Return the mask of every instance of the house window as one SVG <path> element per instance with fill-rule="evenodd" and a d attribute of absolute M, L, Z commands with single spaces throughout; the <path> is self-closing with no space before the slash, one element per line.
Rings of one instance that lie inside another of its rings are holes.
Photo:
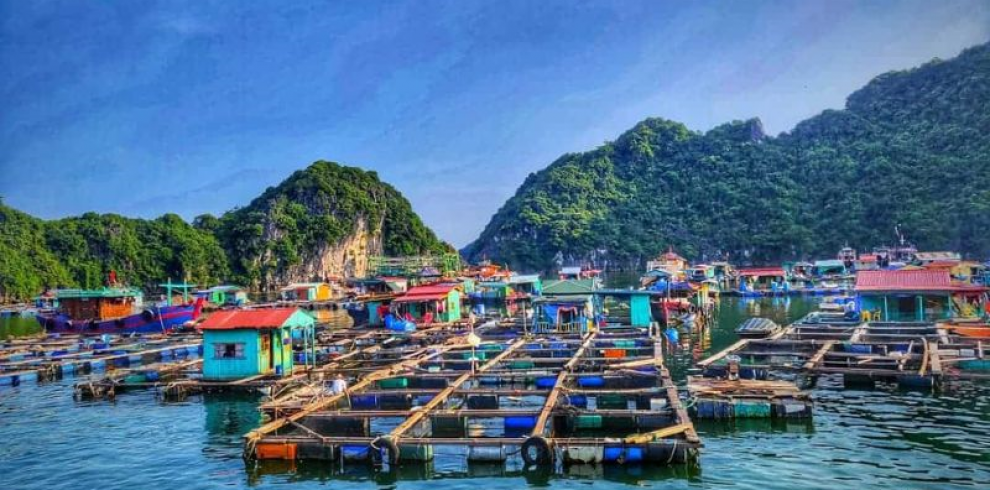
<path fill-rule="evenodd" d="M 214 359 L 244 359 L 245 357 L 244 351 L 245 343 L 216 343 L 214 346 Z"/>

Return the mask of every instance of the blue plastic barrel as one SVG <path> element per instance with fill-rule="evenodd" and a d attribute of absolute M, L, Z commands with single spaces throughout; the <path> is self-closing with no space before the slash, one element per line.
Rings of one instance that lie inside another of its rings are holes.
<path fill-rule="evenodd" d="M 351 409 L 375 409 L 377 406 L 377 399 L 376 395 L 351 395 L 350 397 Z"/>
<path fill-rule="evenodd" d="M 610 446 L 606 445 L 604 449 L 603 454 L 603 462 L 617 462 L 623 455 L 623 450 L 622 446 Z"/>
<path fill-rule="evenodd" d="M 504 427 L 507 432 L 529 431 L 535 428 L 537 418 L 534 416 L 509 416 L 504 419 Z"/>
<path fill-rule="evenodd" d="M 605 382 L 604 378 L 600 376 L 584 376 L 578 378 L 578 385 L 581 387 L 591 388 L 602 387 L 604 386 Z"/>
<path fill-rule="evenodd" d="M 570 405 L 575 407 L 582 408 L 586 408 L 588 401 L 586 395 L 574 394 L 570 394 L 565 396 Z"/>
<path fill-rule="evenodd" d="M 556 383 L 557 378 L 554 376 L 546 376 L 542 377 L 537 377 L 535 381 L 536 387 L 542 389 L 550 389 L 554 387 Z"/>

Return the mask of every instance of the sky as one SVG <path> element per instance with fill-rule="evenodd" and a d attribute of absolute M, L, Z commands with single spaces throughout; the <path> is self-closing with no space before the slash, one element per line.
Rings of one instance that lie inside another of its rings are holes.
<path fill-rule="evenodd" d="M 648 117 L 665 117 L 702 132 L 727 121 L 760 117 L 767 131 L 775 135 L 828 108 L 843 108 L 846 96 L 882 72 L 913 67 L 934 57 L 950 58 L 966 47 L 990 40 L 990 1 L 596 1 L 359 1 L 84 1 L 0 0 L 0 195 L 8 205 L 47 219 L 93 211 L 151 218 L 172 211 L 190 220 L 201 213 L 219 214 L 246 203 L 294 172 L 321 158 L 371 170 L 400 190 L 437 235 L 459 247 L 471 242 L 525 178 L 565 153 L 591 150 Z"/>

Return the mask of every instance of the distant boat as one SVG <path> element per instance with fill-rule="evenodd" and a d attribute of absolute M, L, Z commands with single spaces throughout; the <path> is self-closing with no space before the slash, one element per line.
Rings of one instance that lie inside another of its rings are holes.
<path fill-rule="evenodd" d="M 765 338 L 779 331 L 782 327 L 772 320 L 765 318 L 750 318 L 742 323 L 736 330 L 737 335 L 741 338 Z"/>
<path fill-rule="evenodd" d="M 143 306 L 142 293 L 136 289 L 118 288 L 104 288 L 97 290 L 68 289 L 56 291 L 59 302 L 59 309 L 54 312 L 36 314 L 39 323 L 50 333 L 102 334 L 159 333 L 166 332 L 199 318 L 204 301 L 203 297 L 183 305 Z"/>

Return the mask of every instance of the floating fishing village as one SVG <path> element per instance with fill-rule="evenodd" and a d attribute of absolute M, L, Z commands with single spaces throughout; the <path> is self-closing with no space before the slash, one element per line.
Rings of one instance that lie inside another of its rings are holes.
<path fill-rule="evenodd" d="M 0 490 L 273 488 L 359 490 L 644 488 L 754 490 L 981 490 L 990 488 L 990 4 L 987 0 L 808 2 L 513 0 L 266 1 L 0 0 L 0 101 Z"/>
<path fill-rule="evenodd" d="M 367 277 L 287 284 L 273 301 L 251 301 L 252 293 L 234 285 L 199 286 L 170 280 L 159 285 L 160 301 L 146 301 L 145 292 L 118 284 L 112 271 L 102 289 L 60 289 L 43 292 L 33 304 L 4 308 L 3 316 L 34 317 L 43 328 L 42 334 L 5 340 L 0 347 L 0 389 L 25 388 L 63 378 L 77 379 L 69 398 L 112 401 L 121 397 L 155 397 L 167 403 L 206 393 L 246 393 L 261 396 L 258 407 L 265 423 L 243 435 L 243 456 L 247 462 L 321 460 L 343 465 L 365 465 L 384 471 L 451 457 L 465 464 L 512 462 L 549 469 L 581 465 L 696 465 L 705 446 L 693 422 L 708 419 L 808 420 L 814 416 L 814 398 L 808 392 L 822 376 L 842 379 L 835 389 L 886 384 L 936 391 L 946 382 L 990 379 L 990 264 L 964 260 L 953 252 L 921 252 L 902 245 L 859 254 L 846 247 L 835 258 L 770 267 L 736 267 L 726 261 L 692 265 L 672 249 L 650 261 L 635 286 L 606 288 L 602 271 L 586 266 L 561 267 L 556 277 L 517 273 L 495 264 L 463 265 L 456 254 L 413 257 L 374 257 Z M 737 326 L 738 342 L 691 365 L 681 383 L 673 379 L 664 356 L 681 348 L 681 337 L 703 337 L 724 297 L 782 297 L 809 296 L 820 298 L 817 309 L 787 326 L 755 316 Z M 330 313 L 350 318 L 346 328 L 321 322 Z"/>

